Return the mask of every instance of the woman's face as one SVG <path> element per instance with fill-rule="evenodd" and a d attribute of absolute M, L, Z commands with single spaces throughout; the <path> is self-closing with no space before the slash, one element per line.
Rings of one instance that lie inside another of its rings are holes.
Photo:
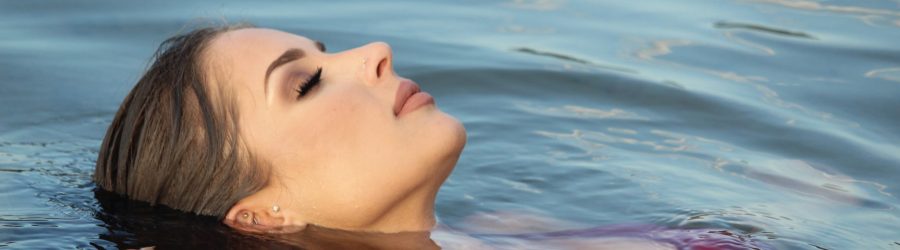
<path fill-rule="evenodd" d="M 434 198 L 439 187 L 451 171 L 465 142 L 465 131 L 457 120 L 439 110 L 426 92 L 415 94 L 415 84 L 393 72 L 391 47 L 384 43 L 374 43 L 341 52 L 325 53 L 321 44 L 308 38 L 270 29 L 248 28 L 223 33 L 211 42 L 205 54 L 206 64 L 210 69 L 211 88 L 223 90 L 236 100 L 240 134 L 251 153 L 270 164 L 274 170 L 270 185 L 260 192 L 266 195 L 243 202 L 257 202 L 294 211 L 304 222 L 340 228 L 361 229 L 408 223 L 396 218 L 422 216 L 432 219 Z M 318 84 L 312 79 L 319 68 L 321 72 Z"/>

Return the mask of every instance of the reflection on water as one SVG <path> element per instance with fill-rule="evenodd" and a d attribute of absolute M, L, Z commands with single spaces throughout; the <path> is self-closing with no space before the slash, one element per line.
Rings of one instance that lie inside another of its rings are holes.
<path fill-rule="evenodd" d="M 524 9 L 546 11 L 550 11 L 557 10 L 568 2 L 564 0 L 512 0 L 504 5 L 507 6 Z"/>
<path fill-rule="evenodd" d="M 515 105 L 523 111 L 537 115 L 556 117 L 589 118 L 587 119 L 615 119 L 638 120 L 647 120 L 647 118 L 642 117 L 632 112 L 625 111 L 621 109 L 615 108 L 607 110 L 585 107 L 574 105 L 566 105 L 562 107 L 550 107 L 544 108 L 538 107 L 534 107 L 534 105 L 520 104 L 521 105 Z"/>
<path fill-rule="evenodd" d="M 876 192 L 889 198 L 893 196 L 884 191 L 885 185 L 877 183 L 857 180 L 839 173 L 827 173 L 813 167 L 806 162 L 795 160 L 778 161 L 761 163 L 753 168 L 743 167 L 743 175 L 749 178 L 763 182 L 805 195 L 822 198 L 868 208 L 883 209 L 895 209 L 889 205 L 867 198 L 869 192 Z M 865 190 L 869 188 L 873 190 Z"/>
<path fill-rule="evenodd" d="M 824 11 L 845 14 L 850 14 L 864 16 L 876 15 L 877 16 L 893 16 L 900 17 L 900 12 L 890 9 L 872 8 L 857 6 L 829 4 L 824 4 L 820 2 L 807 0 L 751 0 L 749 1 L 773 4 L 777 4 L 786 7 L 804 10 L 815 11 Z M 891 3 L 884 3 L 889 7 Z"/>
<path fill-rule="evenodd" d="M 900 175 L 900 112 L 900 64 L 896 41 L 900 41 L 900 14 L 896 1 L 859 0 L 812 1 L 802 0 L 668 1 L 612 2 L 568 1 L 479 1 L 462 4 L 424 1 L 264 3 L 194 1 L 175 4 L 112 1 L 88 3 L 44 0 L 0 2 L 0 93 L 0 248 L 133 248 L 145 246 L 211 248 L 435 248 L 572 248 L 611 244 L 650 247 L 685 247 L 670 240 L 716 239 L 724 245 L 781 249 L 889 249 L 898 247 Z M 191 20 L 201 16 L 248 21 L 314 37 L 338 51 L 379 39 L 393 44 L 397 73 L 416 80 L 434 96 L 441 109 L 458 117 L 468 129 L 469 142 L 455 171 L 440 192 L 436 209 L 441 226 L 430 235 L 420 233 L 388 235 L 313 228 L 298 235 L 264 236 L 237 233 L 215 221 L 122 200 L 95 190 L 90 180 L 99 143 L 116 108 L 138 76 L 156 45 Z"/>
<path fill-rule="evenodd" d="M 864 74 L 866 77 L 873 78 L 879 78 L 891 81 L 900 82 L 900 67 L 893 68 L 886 68 L 870 70 Z"/>

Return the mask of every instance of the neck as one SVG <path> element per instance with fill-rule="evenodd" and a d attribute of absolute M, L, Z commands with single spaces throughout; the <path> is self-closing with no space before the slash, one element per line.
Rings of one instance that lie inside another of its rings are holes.
<path fill-rule="evenodd" d="M 441 185 L 429 183 L 420 188 L 416 188 L 414 192 L 403 195 L 401 199 L 387 206 L 378 208 L 367 207 L 363 204 L 352 204 L 343 208 L 352 207 L 357 208 L 341 211 L 342 216 L 326 215 L 325 213 L 334 211 L 322 210 L 324 207 L 317 207 L 314 202 L 303 201 L 302 197 L 310 197 L 310 194 L 305 194 L 301 190 L 308 190 L 301 187 L 280 186 L 291 190 L 287 192 L 279 192 L 271 188 L 267 188 L 269 192 L 264 192 L 274 204 L 277 194 L 282 193 L 277 202 L 280 206 L 281 214 L 290 218 L 286 220 L 298 223 L 316 225 L 323 227 L 343 230 L 377 232 L 387 233 L 428 231 L 432 229 L 436 222 L 434 214 L 434 205 L 437 189 Z M 272 185 L 269 187 L 276 187 L 279 185 Z"/>
<path fill-rule="evenodd" d="M 427 249 L 441 249 L 430 237 L 430 232 L 410 232 L 389 234 L 339 230 L 314 226 L 310 226 L 303 231 L 294 234 L 280 235 L 276 236 L 283 242 L 303 248 L 322 249 Z"/>
<path fill-rule="evenodd" d="M 429 190 L 424 190 L 416 194 L 412 194 L 385 213 L 363 230 L 369 231 L 390 232 L 402 232 L 429 231 L 434 227 L 436 222 L 434 214 L 435 192 L 428 192 Z"/>

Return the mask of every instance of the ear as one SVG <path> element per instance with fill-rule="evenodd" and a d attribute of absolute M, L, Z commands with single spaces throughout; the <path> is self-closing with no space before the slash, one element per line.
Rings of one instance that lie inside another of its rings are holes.
<path fill-rule="evenodd" d="M 246 197 L 232 207 L 224 218 L 223 223 L 237 230 L 255 233 L 292 233 L 301 231 L 306 228 L 306 223 L 296 218 L 291 212 L 283 210 L 275 211 L 270 205 L 266 206 L 259 203 L 254 194 L 249 197 Z"/>

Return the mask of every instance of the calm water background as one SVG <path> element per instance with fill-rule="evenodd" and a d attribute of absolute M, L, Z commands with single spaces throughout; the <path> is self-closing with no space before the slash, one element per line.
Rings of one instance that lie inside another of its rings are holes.
<path fill-rule="evenodd" d="M 721 228 L 739 237 L 753 238 L 782 249 L 900 249 L 900 183 L 900 0 L 814 1 L 786 0 L 498 1 L 323 1 L 256 3 L 226 2 L 147 3 L 140 1 L 37 1 L 0 1 L 0 247 L 26 248 L 45 247 L 83 248 L 165 244 L 168 238 L 145 232 L 143 238 L 112 224 L 92 191 L 91 172 L 102 136 L 121 100 L 136 81 L 159 42 L 199 19 L 244 21 L 305 35 L 325 42 L 333 52 L 381 39 L 393 45 L 397 72 L 416 81 L 435 96 L 440 108 L 458 117 L 468 129 L 469 142 L 456 169 L 439 194 L 436 212 L 442 224 L 455 227 L 477 212 L 515 211 L 580 222 L 591 226 L 649 224 L 675 228 Z"/>

